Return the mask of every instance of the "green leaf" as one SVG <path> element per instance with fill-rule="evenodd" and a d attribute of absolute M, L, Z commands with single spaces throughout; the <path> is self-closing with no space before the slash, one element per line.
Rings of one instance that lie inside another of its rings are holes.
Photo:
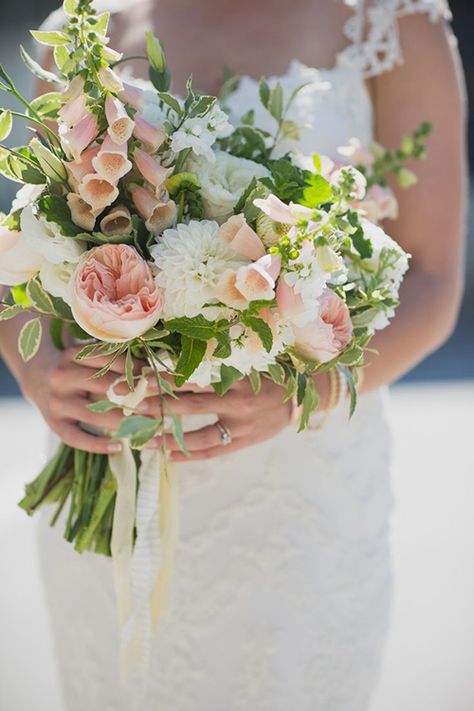
<path fill-rule="evenodd" d="M 3 65 L 0 64 L 0 79 L 5 83 L 6 87 L 13 88 L 14 84 L 12 80 L 5 70 L 3 66 Z"/>
<path fill-rule="evenodd" d="M 155 419 L 140 415 L 131 415 L 122 420 L 116 433 L 112 436 L 112 440 L 116 440 L 132 438 L 145 433 L 151 433 L 150 438 L 158 431 L 159 424 Z"/>
<path fill-rule="evenodd" d="M 308 180 L 309 185 L 304 190 L 302 204 L 308 207 L 315 208 L 329 201 L 332 197 L 332 189 L 330 183 L 320 175 L 314 174 L 310 174 L 311 176 Z"/>
<path fill-rule="evenodd" d="M 357 403 L 357 391 L 354 378 L 352 371 L 348 368 L 344 366 L 338 366 L 338 370 L 342 373 L 346 380 L 349 389 L 350 397 L 350 406 L 349 417 L 351 418 L 355 411 Z"/>
<path fill-rule="evenodd" d="M 206 342 L 216 335 L 216 323 L 207 320 L 201 314 L 193 318 L 183 317 L 170 320 L 164 323 L 165 328 L 170 332 L 176 332 L 188 337 L 198 339 Z"/>
<path fill-rule="evenodd" d="M 47 221 L 55 223 L 59 228 L 60 232 L 65 236 L 70 237 L 75 237 L 81 234 L 82 230 L 72 222 L 70 210 L 65 199 L 57 195 L 46 195 L 39 200 L 38 206 L 41 212 L 45 216 Z"/>
<path fill-rule="evenodd" d="M 189 118 L 201 117 L 207 114 L 211 108 L 211 107 L 215 105 L 217 101 L 215 97 L 209 96 L 204 95 L 199 97 L 196 102 L 192 105 L 188 113 Z"/>
<path fill-rule="evenodd" d="M 284 385 L 286 376 L 284 368 L 278 363 L 275 363 L 268 366 L 268 371 L 274 382 L 279 385 Z"/>
<path fill-rule="evenodd" d="M 1 225 L 13 231 L 21 231 L 21 216 L 23 208 L 18 209 L 12 212 L 1 220 Z"/>
<path fill-rule="evenodd" d="M 343 365 L 350 366 L 354 366 L 358 364 L 361 360 L 363 356 L 363 349 L 358 346 L 354 346 L 340 355 L 338 359 L 338 363 Z"/>
<path fill-rule="evenodd" d="M 307 377 L 304 393 L 302 400 L 302 408 L 299 425 L 298 432 L 303 431 L 308 426 L 310 417 L 319 404 L 320 398 L 313 380 Z"/>
<path fill-rule="evenodd" d="M 41 44 L 52 47 L 62 45 L 67 45 L 71 43 L 71 39 L 67 33 L 60 31 L 40 31 L 30 30 L 31 35 Z"/>
<path fill-rule="evenodd" d="M 134 372 L 133 371 L 134 366 L 132 352 L 130 348 L 127 351 L 125 362 L 125 372 L 127 384 L 131 391 L 135 390 Z"/>
<path fill-rule="evenodd" d="M 320 155 L 317 153 L 313 153 L 313 154 L 312 158 L 314 167 L 316 171 L 316 172 L 320 174 L 322 170 L 322 163 Z"/>
<path fill-rule="evenodd" d="M 58 116 L 58 112 L 62 105 L 61 92 L 49 92 L 35 98 L 30 105 L 35 112 L 43 118 L 46 118 L 55 120 Z"/>
<path fill-rule="evenodd" d="M 212 385 L 216 393 L 222 396 L 229 390 L 232 385 L 243 377 L 242 373 L 232 366 L 222 364 L 221 366 L 220 373 L 221 381 L 217 383 L 213 383 Z"/>
<path fill-rule="evenodd" d="M 77 0 L 63 0 L 63 8 L 66 15 L 66 16 L 71 17 L 75 16 L 77 12 Z"/>
<path fill-rule="evenodd" d="M 363 259 L 367 258 L 371 258 L 373 253 L 373 248 L 371 240 L 367 238 L 365 238 L 363 229 L 360 225 L 355 232 L 349 236 L 350 237 L 355 248 L 360 255 Z"/>
<path fill-rule="evenodd" d="M 259 94 L 260 100 L 264 107 L 268 109 L 270 98 L 270 88 L 266 80 L 262 78 L 259 84 Z"/>
<path fill-rule="evenodd" d="M 179 116 L 181 116 L 182 112 L 181 106 L 179 102 L 175 97 L 170 94 L 166 92 L 157 92 L 161 100 Z"/>
<path fill-rule="evenodd" d="M 270 96 L 269 100 L 268 109 L 271 115 L 278 121 L 282 119 L 284 103 L 283 89 L 279 81 L 270 91 Z"/>
<path fill-rule="evenodd" d="M 261 375 L 259 372 L 252 368 L 252 369 L 248 377 L 249 377 L 250 382 L 254 393 L 256 395 L 260 392 L 261 386 Z"/>
<path fill-rule="evenodd" d="M 369 308 L 352 316 L 351 318 L 353 326 L 357 328 L 363 327 L 369 325 L 373 320 L 379 311 L 379 309 L 373 308 Z"/>
<path fill-rule="evenodd" d="M 25 311 L 27 307 L 21 304 L 15 304 L 5 308 L 0 312 L 0 321 L 5 321 L 10 319 Z"/>
<path fill-rule="evenodd" d="M 268 325 L 263 319 L 255 317 L 243 316 L 242 319 L 243 323 L 257 333 L 261 341 L 263 346 L 267 352 L 271 351 L 273 344 L 273 336 L 271 328 Z"/>
<path fill-rule="evenodd" d="M 65 46 L 56 46 L 53 51 L 54 59 L 56 65 L 60 72 L 66 74 L 69 69 L 69 65 L 72 68 L 74 65 L 74 61 L 71 59 L 71 55 L 68 48 Z"/>
<path fill-rule="evenodd" d="M 107 34 L 110 17 L 110 12 L 106 11 L 97 15 L 95 19 L 94 31 L 98 34 L 104 36 Z"/>
<path fill-rule="evenodd" d="M 181 351 L 176 366 L 175 384 L 179 387 L 186 382 L 202 361 L 206 352 L 207 345 L 206 341 L 193 338 L 183 335 L 181 339 Z"/>
<path fill-rule="evenodd" d="M 219 358 L 223 359 L 227 358 L 231 355 L 232 349 L 231 344 L 230 337 L 228 332 L 219 332 L 215 334 L 218 344 L 216 348 L 213 353 L 213 356 Z"/>
<path fill-rule="evenodd" d="M 65 350 L 63 339 L 63 335 L 64 323 L 61 318 L 51 318 L 49 324 L 49 332 L 51 340 L 56 348 L 61 351 Z"/>
<path fill-rule="evenodd" d="M 38 317 L 27 322 L 21 329 L 18 340 L 18 348 L 23 360 L 25 363 L 31 360 L 37 353 L 41 342 L 42 330 L 41 322 Z"/>
<path fill-rule="evenodd" d="M 190 456 L 190 454 L 185 442 L 183 429 L 181 420 L 182 419 L 171 413 L 171 431 L 173 435 L 181 450 L 185 455 Z"/>
<path fill-rule="evenodd" d="M 113 409 L 117 409 L 118 405 L 108 400 L 102 400 L 100 401 L 94 402 L 86 406 L 88 407 L 86 408 L 94 412 L 99 413 L 107 412 Z"/>
<path fill-rule="evenodd" d="M 4 140 L 10 135 L 12 128 L 13 123 L 11 111 L 5 110 L 0 113 L 0 141 Z"/>
<path fill-rule="evenodd" d="M 284 397 L 284 402 L 286 402 L 292 398 L 296 394 L 297 388 L 298 383 L 297 382 L 296 374 L 292 373 L 289 377 L 287 383 L 286 391 Z"/>
<path fill-rule="evenodd" d="M 27 52 L 21 44 L 20 47 L 20 54 L 23 61 L 32 74 L 41 80 L 46 82 L 51 83 L 63 84 L 64 82 L 57 75 L 42 68 Z"/>
<path fill-rule="evenodd" d="M 55 313 L 54 305 L 50 297 L 38 280 L 35 278 L 28 282 L 26 289 L 27 296 L 30 302 L 36 309 L 42 313 L 50 315 Z"/>
<path fill-rule="evenodd" d="M 28 298 L 26 294 L 26 285 L 18 285 L 10 289 L 10 292 L 16 304 L 20 304 L 24 306 L 30 306 Z"/>

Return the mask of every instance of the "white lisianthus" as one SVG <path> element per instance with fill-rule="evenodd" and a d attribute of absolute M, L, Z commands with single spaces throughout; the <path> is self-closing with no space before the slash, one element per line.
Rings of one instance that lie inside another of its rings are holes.
<path fill-rule="evenodd" d="M 22 235 L 30 249 L 41 256 L 47 262 L 58 265 L 67 262 L 77 262 L 85 249 L 84 245 L 71 237 L 66 237 L 61 234 L 58 227 L 55 223 L 47 221 L 45 217 L 41 216 L 37 217 L 34 213 L 31 205 L 27 205 L 23 210 L 21 217 L 21 227 Z"/>
<path fill-rule="evenodd" d="M 156 278 L 158 285 L 164 289 L 164 300 L 163 317 L 167 319 L 185 316 L 194 317 L 201 313 L 205 304 L 216 303 L 215 295 L 220 276 L 229 268 L 236 268 L 243 263 L 219 236 L 219 224 L 214 221 L 192 221 L 187 224 L 181 223 L 174 229 L 166 229 L 159 239 L 159 243 L 150 248 L 151 255 L 159 271 Z"/>
<path fill-rule="evenodd" d="M 370 239 L 373 249 L 372 257 L 363 260 L 364 268 L 374 273 L 381 269 L 380 280 L 384 287 L 388 287 L 390 296 L 398 300 L 399 290 L 405 274 L 409 267 L 409 255 L 380 227 L 362 218 L 361 223 L 366 238 Z M 395 308 L 386 308 L 377 312 L 373 320 L 369 325 L 369 331 L 382 330 L 388 326 L 395 313 Z M 355 276 L 359 280 L 359 275 L 349 274 L 349 280 Z"/>
<path fill-rule="evenodd" d="M 76 263 L 65 262 L 61 264 L 55 264 L 45 261 L 43 261 L 39 274 L 39 277 L 43 287 L 50 295 L 63 299 L 67 304 L 71 304 L 71 294 L 70 289 L 72 277 L 77 266 Z"/>
<path fill-rule="evenodd" d="M 44 184 L 39 185 L 29 184 L 24 184 L 17 192 L 15 198 L 12 203 L 12 212 L 23 208 L 27 205 L 32 204 L 38 198 L 45 188 Z"/>
<path fill-rule="evenodd" d="M 190 148 L 196 156 L 204 156 L 208 161 L 213 162 L 215 157 L 212 147 L 216 140 L 220 138 L 226 138 L 232 133 L 234 129 L 230 123 L 227 115 L 216 102 L 212 107 L 204 116 L 188 118 L 184 121 L 182 126 L 172 135 L 171 142 L 171 148 L 174 153 L 178 153 L 186 148 Z"/>
<path fill-rule="evenodd" d="M 260 178 L 271 176 L 269 170 L 262 165 L 250 160 L 237 157 L 220 150 L 214 150 L 215 162 L 211 163 L 205 158 L 191 158 L 188 162 L 187 170 L 196 174 L 200 182 L 204 208 L 204 216 L 209 219 L 214 219 L 222 223 L 233 214 L 234 208 L 243 192 L 247 188 L 253 177 Z"/>

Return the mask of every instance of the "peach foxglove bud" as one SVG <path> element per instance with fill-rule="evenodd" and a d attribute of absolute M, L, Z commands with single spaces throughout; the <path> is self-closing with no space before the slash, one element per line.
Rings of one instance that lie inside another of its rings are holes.
<path fill-rule="evenodd" d="M 161 127 L 153 125 L 140 116 L 135 116 L 135 125 L 133 135 L 147 148 L 154 152 L 156 152 L 162 144 L 166 138 L 166 134 Z"/>
<path fill-rule="evenodd" d="M 84 93 L 84 85 L 85 83 L 83 77 L 77 74 L 72 80 L 62 94 L 64 100 L 68 102 L 72 101 L 78 97 L 79 95 Z"/>
<path fill-rule="evenodd" d="M 134 159 L 136 166 L 142 175 L 156 190 L 157 194 L 159 193 L 166 179 L 170 176 L 173 171 L 173 168 L 164 168 L 160 163 L 160 162 L 141 149 L 137 148 L 134 152 Z"/>
<path fill-rule="evenodd" d="M 108 94 L 105 103 L 105 112 L 108 124 L 108 134 L 116 144 L 122 144 L 128 141 L 132 134 L 134 126 L 134 121 L 128 115 L 122 102 L 118 99 Z"/>
<path fill-rule="evenodd" d="M 44 174 L 54 181 L 59 182 L 67 180 L 67 174 L 66 169 L 62 161 L 58 158 L 45 146 L 41 142 L 38 138 L 33 138 L 30 142 L 30 148 L 37 159 Z"/>
<path fill-rule="evenodd" d="M 247 223 L 243 214 L 239 214 L 231 217 L 219 227 L 219 235 L 238 255 L 254 261 L 265 255 L 265 248 L 260 238 L 257 234 Z"/>
<path fill-rule="evenodd" d="M 79 194 L 91 207 L 94 212 L 98 213 L 113 203 L 117 199 L 119 192 L 116 186 L 96 174 L 89 174 L 84 177 L 79 188 Z"/>
<path fill-rule="evenodd" d="M 96 172 L 111 183 L 115 183 L 132 169 L 132 163 L 128 159 L 128 143 L 116 144 L 108 134 L 102 144 L 98 153 L 92 160 L 92 164 Z"/>
<path fill-rule="evenodd" d="M 97 136 L 98 130 L 97 119 L 94 114 L 88 112 L 77 125 L 70 129 L 65 124 L 59 125 L 59 135 L 62 146 L 67 156 L 76 160 L 80 160 L 81 154 Z"/>
<path fill-rule="evenodd" d="M 281 263 L 279 256 L 266 255 L 255 262 L 249 265 L 238 268 L 235 286 L 248 301 L 261 300 L 272 300 L 275 295 L 274 289 L 276 280 L 280 271 Z"/>
<path fill-rule="evenodd" d="M 99 79 L 103 87 L 108 91 L 113 93 L 117 93 L 123 90 L 123 86 L 122 81 L 118 75 L 109 67 L 102 67 L 98 73 Z"/>
<path fill-rule="evenodd" d="M 83 118 L 87 111 L 86 104 L 86 97 L 84 93 L 81 93 L 75 98 L 67 103 L 60 109 L 58 113 L 60 121 L 67 125 L 69 129 L 76 125 Z"/>
<path fill-rule="evenodd" d="M 407 189 L 417 184 L 418 180 L 416 174 L 406 168 L 402 168 L 397 175 L 398 183 L 403 189 Z"/>
<path fill-rule="evenodd" d="M 69 193 L 66 198 L 71 214 L 72 221 L 78 226 L 87 231 L 93 231 L 94 227 L 95 227 L 96 217 L 90 205 L 79 195 L 75 193 Z"/>
<path fill-rule="evenodd" d="M 113 207 L 107 215 L 103 217 L 100 223 L 100 228 L 102 233 L 108 236 L 117 235 L 129 235 L 132 231 L 132 225 L 131 214 L 127 207 L 118 205 Z"/>
<path fill-rule="evenodd" d="M 123 90 L 119 94 L 119 98 L 125 103 L 131 106 L 136 110 L 139 111 L 143 110 L 145 92 L 140 88 L 128 83 L 123 82 Z"/>

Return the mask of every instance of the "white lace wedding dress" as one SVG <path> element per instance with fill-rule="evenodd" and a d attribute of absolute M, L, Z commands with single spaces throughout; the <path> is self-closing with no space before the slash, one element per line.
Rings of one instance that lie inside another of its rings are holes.
<path fill-rule="evenodd" d="M 389 614 L 391 583 L 388 525 L 392 502 L 389 482 L 390 438 L 385 415 L 384 393 L 374 392 L 361 398 L 355 417 L 349 424 L 346 407 L 339 407 L 323 430 L 298 435 L 289 429 L 273 440 L 210 462 L 187 463 L 179 466 L 180 504 L 180 531 L 171 608 L 156 639 L 147 698 L 138 707 L 144 711 L 366 711 L 377 680 Z M 40 542 L 42 564 L 67 711 L 127 711 L 135 707 L 118 680 L 118 638 L 110 561 L 91 555 L 78 556 L 56 530 L 43 525 Z M 396 18 L 410 12 L 427 12 L 435 21 L 447 8 L 435 0 L 380 0 L 368 8 L 354 0 L 354 15 L 346 28 L 349 44 L 332 69 L 319 72 L 294 61 L 286 74 L 280 78 L 286 90 L 310 81 L 295 101 L 294 119 L 309 126 L 303 130 L 301 149 L 335 155 L 336 148 L 355 135 L 367 144 L 372 137 L 372 108 L 364 78 L 392 68 L 400 60 Z M 228 104 L 237 117 L 258 106 L 256 81 L 245 77 Z"/>

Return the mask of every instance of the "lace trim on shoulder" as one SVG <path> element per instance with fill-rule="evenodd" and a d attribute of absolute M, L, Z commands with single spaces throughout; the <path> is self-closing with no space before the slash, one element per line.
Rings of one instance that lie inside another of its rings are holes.
<path fill-rule="evenodd" d="M 351 43 L 339 56 L 339 60 L 345 64 L 358 67 L 366 79 L 390 70 L 402 62 L 402 58 L 399 39 L 398 19 L 404 16 L 417 13 L 427 13 L 433 22 L 443 18 L 450 20 L 451 16 L 447 0 L 345 0 L 346 4 L 354 8 L 354 15 L 347 21 L 344 31 Z"/>

